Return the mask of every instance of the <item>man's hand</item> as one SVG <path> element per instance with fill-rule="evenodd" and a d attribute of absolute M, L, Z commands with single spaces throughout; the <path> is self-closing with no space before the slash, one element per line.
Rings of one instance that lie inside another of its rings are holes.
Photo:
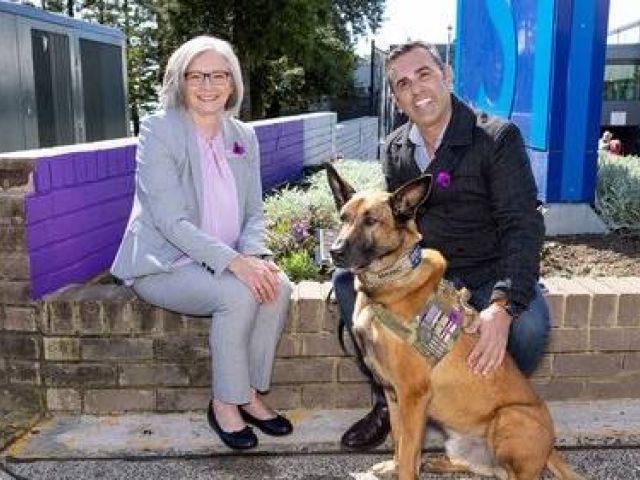
<path fill-rule="evenodd" d="M 509 333 L 510 325 L 512 318 L 501 305 L 492 304 L 481 312 L 467 330 L 471 333 L 479 332 L 480 336 L 478 341 L 468 358 L 468 364 L 475 374 L 481 374 L 486 375 L 496 370 L 501 364 L 505 356 Z"/>
<path fill-rule="evenodd" d="M 270 261 L 260 259 L 252 256 L 238 255 L 229 264 L 227 268 L 239 278 L 250 290 L 257 301 L 261 303 L 275 301 L 279 295 L 280 279 L 278 275 L 280 271 L 279 267 Z"/>

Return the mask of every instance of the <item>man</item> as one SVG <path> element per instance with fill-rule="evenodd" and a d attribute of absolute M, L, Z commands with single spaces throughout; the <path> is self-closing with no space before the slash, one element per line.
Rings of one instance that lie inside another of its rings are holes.
<path fill-rule="evenodd" d="M 452 75 L 450 67 L 444 65 L 435 48 L 422 42 L 409 42 L 392 51 L 387 62 L 387 76 L 396 104 L 409 118 L 408 122 L 390 134 L 386 141 L 383 168 L 387 190 L 391 191 L 424 173 L 432 173 L 434 180 L 430 196 L 418 212 L 418 226 L 423 237 L 422 246 L 440 250 L 448 261 L 446 277 L 457 285 L 467 287 L 472 293 L 471 304 L 481 313 L 472 327 L 480 336 L 468 359 L 469 368 L 479 375 L 487 375 L 499 367 L 508 349 L 523 373 L 529 374 L 534 370 L 546 344 L 549 328 L 549 310 L 538 284 L 539 256 L 544 234 L 543 220 L 537 208 L 536 187 L 520 132 L 515 125 L 483 114 L 477 114 L 451 93 Z M 375 400 L 373 410 L 350 428 L 340 440 L 345 447 L 359 449 L 370 448 L 384 441 L 390 429 L 389 416 L 382 390 L 359 357 L 360 368 L 371 378 Z M 342 322 L 350 328 L 355 297 L 352 274 L 345 270 L 336 270 L 333 280 Z"/>

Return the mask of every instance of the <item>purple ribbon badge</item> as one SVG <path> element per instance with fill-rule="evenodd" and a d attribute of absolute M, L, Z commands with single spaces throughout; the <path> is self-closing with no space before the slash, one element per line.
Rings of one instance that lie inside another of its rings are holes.
<path fill-rule="evenodd" d="M 446 189 L 450 187 L 451 183 L 451 177 L 449 173 L 445 171 L 441 171 L 437 173 L 436 181 L 437 185 L 441 188 Z"/>
<path fill-rule="evenodd" d="M 233 146 L 232 150 L 233 154 L 239 156 L 244 154 L 245 152 L 245 147 L 241 144 L 239 142 L 235 141 L 233 144 Z"/>

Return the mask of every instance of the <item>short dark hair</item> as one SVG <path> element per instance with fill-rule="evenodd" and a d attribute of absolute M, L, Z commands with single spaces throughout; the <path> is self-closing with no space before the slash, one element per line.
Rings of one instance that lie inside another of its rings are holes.
<path fill-rule="evenodd" d="M 392 49 L 386 61 L 386 72 L 388 81 L 389 69 L 390 64 L 399 57 L 415 49 L 420 48 L 424 49 L 432 58 L 442 72 L 445 72 L 445 65 L 435 45 L 419 40 L 417 41 L 410 41 L 397 46 Z"/>

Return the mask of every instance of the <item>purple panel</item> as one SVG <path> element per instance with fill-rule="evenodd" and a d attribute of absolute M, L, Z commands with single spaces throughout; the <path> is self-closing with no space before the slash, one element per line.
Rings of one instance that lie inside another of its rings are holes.
<path fill-rule="evenodd" d="M 64 168 L 61 162 L 62 157 L 53 157 L 50 159 L 51 181 L 51 185 L 53 189 L 63 188 L 65 184 L 65 175 Z"/>
<path fill-rule="evenodd" d="M 87 181 L 94 181 L 98 180 L 98 161 L 97 152 L 87 152 L 87 157 L 84 158 L 87 164 Z"/>
<path fill-rule="evenodd" d="M 67 187 L 75 185 L 76 181 L 75 167 L 74 162 L 74 154 L 69 154 L 60 159 L 55 162 L 60 163 L 63 170 L 64 180 L 64 185 Z"/>
<path fill-rule="evenodd" d="M 259 136 L 266 144 L 265 155 L 261 157 L 261 170 L 263 189 L 267 190 L 284 182 L 301 178 L 303 170 L 304 152 L 303 120 L 297 120 L 279 124 L 277 129 L 270 125 L 261 132 Z M 276 151 L 271 150 L 272 143 L 276 134 Z M 263 152 L 262 143 L 261 144 L 261 152 Z"/>
<path fill-rule="evenodd" d="M 291 133 L 285 136 L 280 137 L 278 143 L 278 148 L 280 148 L 292 145 L 303 144 L 303 138 L 297 133 Z"/>
<path fill-rule="evenodd" d="M 26 229 L 27 247 L 29 251 L 33 251 L 53 241 L 51 234 L 52 233 L 51 228 L 52 220 L 46 220 L 30 225 Z"/>
<path fill-rule="evenodd" d="M 135 161 L 136 152 L 137 148 L 135 144 L 126 148 L 125 158 L 126 172 L 131 173 L 135 171 L 136 162 Z"/>
<path fill-rule="evenodd" d="M 117 176 L 122 174 L 126 171 L 125 164 L 125 150 L 122 146 L 122 148 L 118 148 L 107 151 L 107 160 L 109 176 Z"/>
<path fill-rule="evenodd" d="M 285 123 L 282 124 L 281 134 L 279 135 L 284 136 L 299 133 L 301 125 L 302 125 L 302 121 L 301 120 L 299 121 L 293 121 Z"/>
<path fill-rule="evenodd" d="M 126 221 L 126 220 L 99 228 L 54 244 L 30 253 L 31 265 L 30 271 L 32 279 L 36 280 L 42 277 L 60 270 L 66 269 L 70 265 L 81 264 L 85 258 L 94 255 L 115 242 L 119 243 Z M 96 271 L 93 275 L 100 273 Z"/>
<path fill-rule="evenodd" d="M 34 173 L 34 188 L 35 192 L 40 193 L 46 193 L 50 191 L 51 187 L 51 178 L 50 161 L 46 158 L 38 159 L 36 165 Z"/>
<path fill-rule="evenodd" d="M 97 164 L 97 179 L 102 180 L 108 177 L 109 175 L 108 156 L 108 152 L 105 150 L 100 150 L 96 152 Z"/>
<path fill-rule="evenodd" d="M 27 226 L 29 225 L 48 218 L 52 216 L 53 210 L 53 201 L 52 194 L 39 195 L 37 194 L 27 194 L 25 199 L 26 209 L 26 220 Z"/>
<path fill-rule="evenodd" d="M 87 281 L 109 268 L 117 250 L 119 242 L 106 246 L 100 251 L 88 257 L 77 263 L 43 277 L 42 282 L 43 287 L 39 286 L 33 289 L 33 295 L 37 298 L 45 294 L 58 289 L 72 283 L 79 283 Z"/>
<path fill-rule="evenodd" d="M 89 167 L 89 158 L 93 154 L 89 152 L 81 152 L 74 155 L 74 166 L 76 175 L 77 183 L 83 183 L 89 181 L 89 175 L 88 171 Z"/>
<path fill-rule="evenodd" d="M 259 140 L 259 143 L 261 155 L 265 153 L 269 153 L 275 151 L 276 151 L 278 143 L 278 137 L 272 136 L 267 136 L 263 139 Z"/>

